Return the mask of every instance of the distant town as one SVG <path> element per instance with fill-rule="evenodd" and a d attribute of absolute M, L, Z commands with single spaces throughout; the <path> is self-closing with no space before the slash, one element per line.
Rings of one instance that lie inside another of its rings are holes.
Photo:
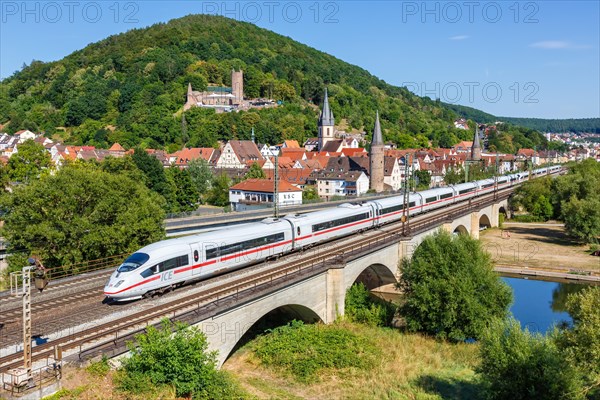
<path fill-rule="evenodd" d="M 207 163 L 214 175 L 226 174 L 234 183 L 228 191 L 231 208 L 238 211 L 273 206 L 275 193 L 275 175 L 278 180 L 278 204 L 283 207 L 303 204 L 303 191 L 313 187 L 320 199 L 327 200 L 359 197 L 367 193 L 396 192 L 404 189 L 407 182 L 414 189 L 414 175 L 427 177 L 426 187 L 438 187 L 453 183 L 446 180 L 449 173 L 462 174 L 474 160 L 481 169 L 503 174 L 549 163 L 562 163 L 590 158 L 600 161 L 600 145 L 597 134 L 545 133 L 547 140 L 566 144 L 570 150 L 566 152 L 550 151 L 522 148 L 515 155 L 486 151 L 487 135 L 495 125 L 477 125 L 473 141 L 463 141 L 449 148 L 396 149 L 392 143 L 383 143 L 378 114 L 371 144 L 365 141 L 366 133 L 350 134 L 336 129 L 334 116 L 325 93 L 319 120 L 317 136 L 301 144 L 294 140 L 287 140 L 275 145 L 255 142 L 253 134 L 252 140 L 230 140 L 219 144 L 219 148 L 185 148 L 170 154 L 163 150 L 145 149 L 147 153 L 157 158 L 165 168 L 174 167 L 186 170 L 190 161 L 201 159 Z M 126 150 L 117 142 L 108 149 L 100 149 L 93 146 L 77 146 L 57 143 L 40 133 L 22 130 L 12 135 L 0 132 L 0 162 L 5 163 L 18 152 L 19 145 L 31 139 L 49 151 L 54 168 L 59 169 L 66 161 L 91 160 L 101 161 L 108 157 L 121 157 L 134 153 L 133 149 Z M 244 179 L 252 164 L 257 164 L 264 173 L 265 178 Z M 187 106 L 203 106 L 195 101 L 208 93 L 192 93 L 191 88 L 188 97 L 195 97 Z M 466 119 L 456 119 L 454 124 L 457 129 L 470 129 Z M 215 100 L 215 107 L 231 107 Z"/>

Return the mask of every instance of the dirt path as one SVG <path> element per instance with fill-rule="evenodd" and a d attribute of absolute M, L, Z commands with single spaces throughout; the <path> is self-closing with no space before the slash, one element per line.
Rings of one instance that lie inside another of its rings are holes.
<path fill-rule="evenodd" d="M 496 265 L 501 266 L 547 270 L 556 270 L 570 272 L 585 271 L 600 275 L 600 257 L 591 256 L 589 246 L 575 243 L 565 232 L 563 224 L 515 223 L 505 223 L 503 229 L 496 228 L 481 232 L 480 237 L 486 250 L 490 252 Z"/>

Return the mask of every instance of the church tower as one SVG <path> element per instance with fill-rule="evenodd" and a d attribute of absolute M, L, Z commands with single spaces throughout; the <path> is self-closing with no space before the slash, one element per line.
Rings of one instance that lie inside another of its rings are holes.
<path fill-rule="evenodd" d="M 318 150 L 321 151 L 328 141 L 335 139 L 334 134 L 335 129 L 334 126 L 334 117 L 329 105 L 328 98 L 328 93 L 326 88 L 325 93 L 324 99 L 323 106 L 319 119 L 318 124 L 319 133 L 318 131 Z"/>
<path fill-rule="evenodd" d="M 378 110 L 377 112 L 376 118 L 370 150 L 370 189 L 376 192 L 383 192 L 384 188 L 384 146 L 380 124 Z"/>
<path fill-rule="evenodd" d="M 475 126 L 475 133 L 473 141 L 473 143 L 471 151 L 471 160 L 476 161 L 480 161 L 481 159 L 481 153 L 482 151 L 480 143 L 479 130 L 477 123 Z"/>
<path fill-rule="evenodd" d="M 186 98 L 186 102 L 184 105 L 184 111 L 188 110 L 192 107 L 196 105 L 195 102 L 195 96 L 194 96 L 192 88 L 191 83 L 188 83 L 188 86 Z"/>

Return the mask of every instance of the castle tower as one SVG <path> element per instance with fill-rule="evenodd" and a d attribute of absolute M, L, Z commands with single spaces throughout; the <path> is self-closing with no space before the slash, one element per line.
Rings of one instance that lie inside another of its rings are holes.
<path fill-rule="evenodd" d="M 380 124 L 378 110 L 377 112 L 376 118 L 370 150 L 370 189 L 376 192 L 382 192 L 384 189 L 384 146 Z"/>
<path fill-rule="evenodd" d="M 475 127 L 475 131 L 471 153 L 471 160 L 476 161 L 480 161 L 481 159 L 481 154 L 482 150 L 480 144 L 479 131 L 477 123 Z"/>
<path fill-rule="evenodd" d="M 318 134 L 318 150 L 321 151 L 328 141 L 335 139 L 334 132 L 335 132 L 334 123 L 335 122 L 334 117 L 329 105 L 328 98 L 328 93 L 326 88 L 325 93 L 322 111 L 319 117 L 318 126 L 319 131 Z"/>
<path fill-rule="evenodd" d="M 233 104 L 241 104 L 244 98 L 243 85 L 243 72 L 241 69 L 239 72 L 232 69 L 231 82 L 232 80 L 232 94 L 234 95 Z"/>

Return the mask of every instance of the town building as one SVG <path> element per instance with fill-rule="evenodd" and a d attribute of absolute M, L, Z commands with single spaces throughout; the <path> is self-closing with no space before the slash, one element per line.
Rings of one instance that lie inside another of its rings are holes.
<path fill-rule="evenodd" d="M 229 199 L 232 209 L 236 211 L 243 211 L 268 207 L 272 207 L 275 199 L 275 181 L 268 179 L 249 179 L 232 186 L 229 190 Z M 297 205 L 302 205 L 302 189 L 291 184 L 284 180 L 278 180 L 278 207 L 285 207 Z"/>

